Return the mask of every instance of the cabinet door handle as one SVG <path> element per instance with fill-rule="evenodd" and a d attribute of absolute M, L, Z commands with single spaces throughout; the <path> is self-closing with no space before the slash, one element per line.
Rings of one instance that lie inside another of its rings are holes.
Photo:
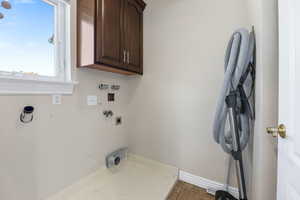
<path fill-rule="evenodd" d="M 126 63 L 126 50 L 124 48 L 123 53 L 123 63 Z"/>
<path fill-rule="evenodd" d="M 127 63 L 130 64 L 130 53 L 131 52 L 127 51 Z"/>

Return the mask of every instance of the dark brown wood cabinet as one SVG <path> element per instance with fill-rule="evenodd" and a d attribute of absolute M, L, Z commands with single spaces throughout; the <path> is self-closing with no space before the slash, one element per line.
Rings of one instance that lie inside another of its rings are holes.
<path fill-rule="evenodd" d="M 97 63 L 105 64 L 115 66 L 120 66 L 123 64 L 122 55 L 123 43 L 122 39 L 123 35 L 122 31 L 123 17 L 123 0 L 97 0 L 96 8 L 97 6 L 96 15 L 96 30 L 95 34 L 96 42 L 95 54 L 96 62 Z"/>
<path fill-rule="evenodd" d="M 126 53 L 127 51 L 127 63 L 126 68 L 127 66 L 128 70 L 134 71 L 139 73 L 143 73 L 143 17 L 143 5 L 138 4 L 138 1 L 132 0 L 125 0 L 124 13 L 124 49 Z"/>
<path fill-rule="evenodd" d="M 124 74 L 143 74 L 143 14 L 146 4 L 141 0 L 79 0 L 78 7 L 78 55 L 79 53 L 78 63 L 79 67 L 87 67 Z M 89 39 L 90 35 L 94 38 Z M 92 25 L 93 29 L 89 29 Z"/>

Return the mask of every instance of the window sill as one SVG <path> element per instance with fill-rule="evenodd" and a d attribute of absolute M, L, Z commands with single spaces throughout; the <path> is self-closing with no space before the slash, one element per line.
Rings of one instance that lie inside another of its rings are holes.
<path fill-rule="evenodd" d="M 31 94 L 35 94 L 35 95 L 39 94 L 43 95 L 50 94 L 71 94 L 73 93 L 74 85 L 79 84 L 76 82 L 71 82 L 73 81 L 65 82 L 61 81 L 43 80 L 25 79 L 14 77 L 0 77 L 0 95 L 12 95 L 17 94 L 15 95 L 25 94 L 23 95 Z"/>

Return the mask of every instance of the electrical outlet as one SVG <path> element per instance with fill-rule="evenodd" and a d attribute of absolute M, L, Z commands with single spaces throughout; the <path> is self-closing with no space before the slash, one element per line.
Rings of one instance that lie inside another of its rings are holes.
<path fill-rule="evenodd" d="M 98 100 L 97 96 L 92 95 L 88 95 L 90 96 L 87 96 L 87 105 L 92 106 L 94 106 L 98 104 Z"/>
<path fill-rule="evenodd" d="M 58 105 L 62 104 L 62 96 L 60 95 L 52 95 L 52 102 L 54 105 Z"/>
<path fill-rule="evenodd" d="M 108 93 L 108 97 L 107 95 L 108 99 L 108 102 L 114 102 L 115 100 L 115 94 L 113 93 Z"/>

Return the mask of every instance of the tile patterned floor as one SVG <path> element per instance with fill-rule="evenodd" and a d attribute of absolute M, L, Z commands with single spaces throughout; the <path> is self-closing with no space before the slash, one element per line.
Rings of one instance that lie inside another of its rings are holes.
<path fill-rule="evenodd" d="M 178 181 L 170 193 L 167 199 L 168 200 L 214 200 L 214 197 L 206 192 L 205 190 L 196 186 L 180 181 Z"/>

